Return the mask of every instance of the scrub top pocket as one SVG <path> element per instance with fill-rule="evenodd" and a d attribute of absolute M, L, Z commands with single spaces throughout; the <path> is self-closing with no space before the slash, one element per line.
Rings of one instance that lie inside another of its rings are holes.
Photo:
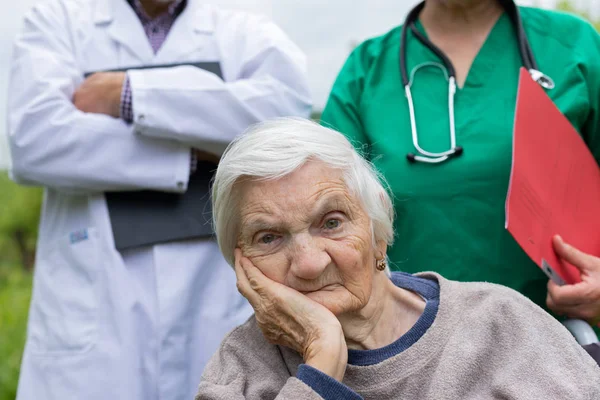
<path fill-rule="evenodd" d="M 61 237 L 48 250 L 41 254 L 36 266 L 33 288 L 33 295 L 29 318 L 28 349 L 33 354 L 46 355 L 84 352 L 92 348 L 96 341 L 97 328 L 99 265 L 99 249 L 96 229 L 89 228 Z"/>

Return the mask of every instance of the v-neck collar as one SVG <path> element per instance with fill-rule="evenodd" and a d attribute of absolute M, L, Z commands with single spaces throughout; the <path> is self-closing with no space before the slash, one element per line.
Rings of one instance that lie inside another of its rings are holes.
<path fill-rule="evenodd" d="M 439 285 L 436 281 L 415 276 L 410 274 L 399 272 L 393 272 L 391 279 L 397 287 L 416 293 L 422 297 L 426 302 L 425 309 L 414 325 L 398 339 L 392 343 L 381 348 L 369 350 L 360 350 L 348 349 L 348 365 L 365 366 L 378 364 L 404 351 L 409 348 L 419 340 L 434 323 L 439 306 L 439 298 L 440 292 Z"/>
<path fill-rule="evenodd" d="M 503 12 L 492 28 L 472 63 L 465 81 L 462 88 L 456 88 L 460 91 L 481 87 L 491 78 L 493 70 L 498 64 L 497 60 L 501 55 L 505 46 L 505 41 L 507 37 L 515 37 L 515 33 L 513 29 L 511 21 L 506 12 Z M 429 37 L 419 18 L 415 23 L 417 29 L 427 37 Z M 437 56 L 422 44 L 423 52 L 430 53 L 433 58 L 438 60 Z"/>

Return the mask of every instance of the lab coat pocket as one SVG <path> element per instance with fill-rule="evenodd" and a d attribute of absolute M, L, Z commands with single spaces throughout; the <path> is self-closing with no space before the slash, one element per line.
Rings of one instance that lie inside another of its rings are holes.
<path fill-rule="evenodd" d="M 88 228 L 60 238 L 41 255 L 36 267 L 29 328 L 28 348 L 33 353 L 43 355 L 81 353 L 89 350 L 95 345 L 97 330 L 97 322 L 99 267 L 99 254 L 97 233 L 95 229 Z"/>

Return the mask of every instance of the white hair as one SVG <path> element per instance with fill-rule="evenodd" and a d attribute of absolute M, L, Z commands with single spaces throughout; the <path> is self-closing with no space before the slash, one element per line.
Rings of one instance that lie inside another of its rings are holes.
<path fill-rule="evenodd" d="M 215 175 L 212 190 L 212 202 L 214 226 L 220 250 L 229 264 L 234 266 L 234 253 L 240 232 L 238 195 L 236 195 L 235 186 L 241 179 L 262 180 L 273 180 L 284 177 L 298 169 L 311 159 L 320 161 L 343 172 L 344 180 L 350 193 L 355 196 L 370 219 L 374 244 L 382 240 L 389 245 L 393 242 L 393 225 L 394 211 L 387 184 L 383 178 L 371 164 L 359 155 L 347 138 L 340 133 L 308 120 L 296 118 L 279 118 L 255 125 L 239 136 L 228 146 L 221 159 Z"/>

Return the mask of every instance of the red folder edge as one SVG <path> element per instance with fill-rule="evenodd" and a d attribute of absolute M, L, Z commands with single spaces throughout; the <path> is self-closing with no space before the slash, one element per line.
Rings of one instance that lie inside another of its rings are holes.
<path fill-rule="evenodd" d="M 547 110 L 544 118 L 552 119 L 559 122 L 562 127 L 570 127 L 585 147 L 583 140 L 541 87 L 533 80 L 525 68 L 521 67 L 514 124 L 511 173 L 505 208 L 506 217 L 505 226 L 517 242 L 535 263 L 545 272 L 548 277 L 558 284 L 573 284 L 581 281 L 580 271 L 572 265 L 559 259 L 553 250 L 552 236 L 563 233 L 552 231 L 557 229 L 553 216 L 542 223 L 534 218 L 539 211 L 543 218 L 544 213 L 555 211 L 535 207 L 536 203 L 522 194 L 530 188 L 521 182 L 515 182 L 515 174 L 521 180 L 525 174 L 516 172 L 516 168 L 523 168 L 520 161 L 517 165 L 517 142 L 521 142 L 517 135 L 523 135 L 522 130 L 526 130 L 521 123 L 524 118 L 531 124 L 531 119 L 527 113 L 531 111 L 531 104 L 525 104 L 526 101 L 535 102 L 536 113 L 542 108 Z M 563 234 L 564 240 L 578 247 L 578 235 L 571 235 Z M 532 189 L 527 195 L 533 198 L 538 194 Z M 519 215 L 511 220 L 511 209 Z M 541 198 L 539 203 L 545 205 L 546 199 Z M 585 243 L 588 251 L 590 241 L 586 239 Z M 600 184 L 599 180 L 597 185 L 591 185 L 596 189 Z M 515 193 L 515 186 L 517 186 L 519 193 Z M 528 216 L 526 208 L 532 211 Z M 600 170 L 597 175 L 600 179 Z M 533 183 L 538 186 L 538 181 Z M 526 100 L 527 95 L 531 97 Z M 595 249 L 599 247 L 590 246 Z M 527 206 L 523 205 L 528 202 Z"/>

